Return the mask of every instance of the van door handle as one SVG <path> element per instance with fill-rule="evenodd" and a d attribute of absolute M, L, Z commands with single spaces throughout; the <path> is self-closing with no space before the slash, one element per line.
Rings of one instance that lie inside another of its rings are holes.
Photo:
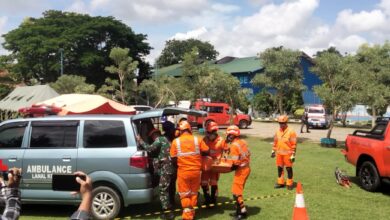
<path fill-rule="evenodd" d="M 16 162 L 17 161 L 17 157 L 15 156 L 10 156 L 8 159 L 9 162 Z"/>
<path fill-rule="evenodd" d="M 63 156 L 62 161 L 65 162 L 70 162 L 71 161 L 71 157 L 69 156 Z"/>

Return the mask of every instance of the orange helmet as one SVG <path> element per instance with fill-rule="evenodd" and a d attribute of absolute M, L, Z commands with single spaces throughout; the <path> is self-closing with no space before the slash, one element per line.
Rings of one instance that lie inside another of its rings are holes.
<path fill-rule="evenodd" d="M 281 123 L 287 123 L 288 119 L 288 116 L 286 115 L 282 115 L 278 117 L 278 122 Z"/>
<path fill-rule="evenodd" d="M 240 135 L 240 130 L 236 125 L 232 125 L 228 127 L 226 131 L 227 136 L 228 135 L 232 135 L 236 136 L 236 137 Z"/>
<path fill-rule="evenodd" d="M 218 124 L 216 122 L 212 121 L 208 123 L 207 123 L 206 127 L 206 131 L 210 133 L 213 131 L 218 131 L 219 127 L 218 129 Z"/>
<path fill-rule="evenodd" d="M 149 138 L 150 137 L 155 133 L 158 132 L 160 135 L 161 133 L 162 132 L 158 129 L 154 128 L 148 133 Z"/>
<path fill-rule="evenodd" d="M 191 126 L 188 121 L 183 120 L 183 122 L 182 120 L 179 124 L 179 129 L 180 131 L 187 130 L 191 131 Z"/>

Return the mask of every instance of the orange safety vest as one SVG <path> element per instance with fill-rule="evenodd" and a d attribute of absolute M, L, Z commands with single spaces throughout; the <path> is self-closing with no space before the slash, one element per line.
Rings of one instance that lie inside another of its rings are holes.
<path fill-rule="evenodd" d="M 223 143 L 223 138 L 219 136 L 213 141 L 209 140 L 208 138 L 204 137 L 201 143 L 201 146 L 206 145 L 209 147 L 210 151 L 209 150 L 210 155 L 213 159 L 217 159 L 217 158 L 221 157 L 222 153 Z"/>
<path fill-rule="evenodd" d="M 294 153 L 295 153 L 296 146 L 297 140 L 297 136 L 294 130 L 293 130 L 288 127 L 284 130 L 278 129 L 274 137 L 274 140 L 273 149 L 277 154 L 284 155 L 288 155 Z"/>
<path fill-rule="evenodd" d="M 228 145 L 230 145 L 229 147 L 230 151 L 228 157 L 227 156 L 228 161 L 234 165 L 238 165 L 240 167 L 244 167 L 249 166 L 250 158 L 250 152 L 247 144 L 244 140 L 238 139 L 236 138 L 233 142 Z"/>
<path fill-rule="evenodd" d="M 209 149 L 206 147 L 200 147 L 199 143 L 198 138 L 190 134 L 182 134 L 181 136 L 175 139 L 172 143 L 170 151 L 171 157 L 177 157 L 178 169 L 185 171 L 197 171 L 201 170 L 201 156 L 200 151 L 206 151 Z"/>

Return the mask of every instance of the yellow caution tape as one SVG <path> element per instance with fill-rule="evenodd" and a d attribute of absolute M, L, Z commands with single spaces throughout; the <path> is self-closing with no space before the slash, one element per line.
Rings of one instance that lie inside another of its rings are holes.
<path fill-rule="evenodd" d="M 121 218 L 115 218 L 115 220 L 126 219 L 137 218 L 148 217 L 154 215 L 159 215 L 165 213 L 171 213 L 178 212 L 182 212 L 182 209 L 178 208 L 178 209 L 163 211 L 165 212 L 160 211 L 143 214 L 133 215 L 135 216 L 129 216 Z M 294 194 L 292 193 L 279 193 L 281 194 L 276 194 L 261 196 L 244 199 L 244 201 L 250 201 L 261 200 L 271 198 L 285 196 Z M 233 200 L 230 201 L 224 202 L 215 203 L 217 204 L 202 205 L 199 207 L 197 206 L 193 208 L 195 209 L 206 209 L 204 208 L 219 206 L 231 204 L 235 204 L 237 202 Z"/>

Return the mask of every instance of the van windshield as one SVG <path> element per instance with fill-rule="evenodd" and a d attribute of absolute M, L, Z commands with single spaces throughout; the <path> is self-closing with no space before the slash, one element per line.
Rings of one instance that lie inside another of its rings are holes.
<path fill-rule="evenodd" d="M 309 109 L 309 112 L 307 113 L 312 113 L 323 114 L 324 112 L 324 110 L 322 109 Z"/>

